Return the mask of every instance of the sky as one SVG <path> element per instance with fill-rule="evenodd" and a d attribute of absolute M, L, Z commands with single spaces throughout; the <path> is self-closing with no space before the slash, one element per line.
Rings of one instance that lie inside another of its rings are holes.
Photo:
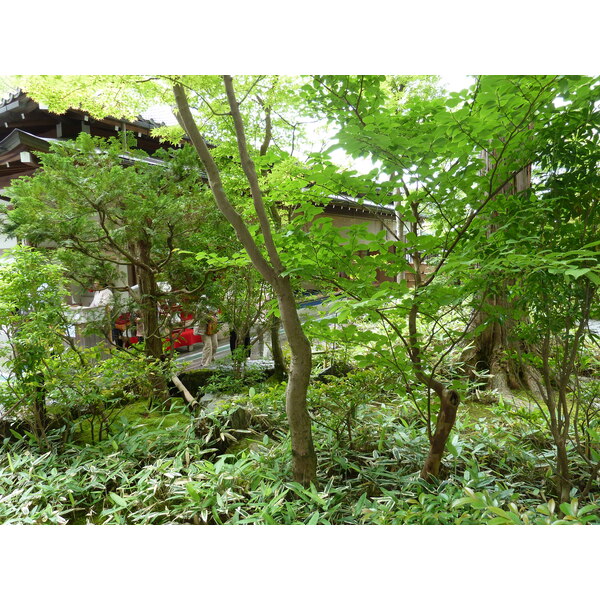
<path fill-rule="evenodd" d="M 359 173 L 364 174 L 371 172 L 377 166 L 368 158 L 352 158 L 342 149 L 335 149 L 331 154 L 331 158 L 334 163 L 349 169 L 355 170 Z M 449 75 L 440 74 L 440 85 L 445 88 L 450 92 L 463 90 L 473 84 L 474 77 L 469 75 L 457 75 L 447 74 Z M 315 150 L 318 150 L 319 143 L 315 143 Z M 331 134 L 333 137 L 334 133 L 332 130 Z"/>

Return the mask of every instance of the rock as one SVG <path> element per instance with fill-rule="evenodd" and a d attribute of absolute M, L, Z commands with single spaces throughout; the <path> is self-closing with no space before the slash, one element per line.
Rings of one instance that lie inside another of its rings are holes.
<path fill-rule="evenodd" d="M 327 377 L 335 377 L 339 378 L 345 376 L 353 370 L 351 366 L 345 363 L 333 363 L 332 365 L 323 370 L 314 377 L 315 381 L 324 382 Z"/>
<path fill-rule="evenodd" d="M 245 408 L 240 406 L 232 413 L 231 418 L 231 424 L 234 429 L 243 430 L 247 429 L 249 427 L 252 417 L 251 413 Z"/>
<path fill-rule="evenodd" d="M 210 369 L 198 369 L 200 370 L 187 371 L 177 374 L 180 380 L 193 396 L 198 397 L 198 392 L 206 385 L 208 381 L 214 374 L 214 370 Z"/>

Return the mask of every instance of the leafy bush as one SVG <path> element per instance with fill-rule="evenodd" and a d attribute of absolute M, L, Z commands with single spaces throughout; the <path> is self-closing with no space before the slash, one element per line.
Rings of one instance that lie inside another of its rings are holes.
<path fill-rule="evenodd" d="M 322 398 L 340 398 L 339 385 L 344 393 L 367 396 L 372 400 L 359 405 L 353 425 L 353 448 L 329 426 L 315 420 L 314 435 L 319 454 L 319 483 L 306 489 L 290 481 L 289 460 L 290 442 L 286 432 L 284 404 L 285 385 L 252 387 L 245 395 L 220 402 L 207 417 L 211 434 L 197 437 L 198 418 L 178 404 L 168 413 L 153 412 L 147 419 L 125 409 L 115 420 L 108 438 L 91 445 L 66 443 L 57 435 L 51 452 L 43 452 L 26 437 L 17 442 L 5 441 L 0 452 L 0 521 L 4 523 L 243 524 L 493 524 L 600 523 L 598 483 L 584 499 L 574 489 L 570 502 L 559 505 L 553 500 L 552 467 L 553 456 L 540 415 L 499 404 L 470 416 L 470 405 L 463 406 L 450 442 L 440 480 L 428 484 L 417 478 L 427 447 L 427 432 L 412 401 L 389 392 L 384 374 L 373 371 L 358 374 L 316 387 Z M 245 428 L 234 427 L 234 415 L 242 406 L 251 416 Z M 325 414 L 326 410 L 315 405 L 312 410 Z M 240 428 L 247 437 L 240 443 Z M 573 450 L 573 461 L 581 460 Z"/>

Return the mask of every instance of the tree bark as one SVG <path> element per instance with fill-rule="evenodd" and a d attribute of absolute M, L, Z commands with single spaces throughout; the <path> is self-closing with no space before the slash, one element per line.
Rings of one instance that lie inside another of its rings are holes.
<path fill-rule="evenodd" d="M 441 401 L 440 410 L 438 414 L 435 432 L 431 440 L 429 453 L 419 476 L 423 479 L 428 480 L 432 477 L 438 477 L 446 443 L 454 425 L 459 404 L 459 396 L 457 392 L 453 390 L 445 390 L 440 399 Z"/>
<path fill-rule="evenodd" d="M 137 278 L 139 282 L 141 298 L 140 303 L 140 308 L 144 325 L 145 351 L 146 357 L 160 360 L 163 356 L 162 336 L 160 334 L 160 326 L 158 314 L 158 304 L 157 300 L 158 288 L 154 274 L 149 269 L 137 267 Z M 149 264 L 149 258 L 150 248 L 148 244 L 144 242 L 138 242 L 138 248 L 141 261 L 145 264 Z"/>
<path fill-rule="evenodd" d="M 164 361 L 163 344 L 160 328 L 158 309 L 158 287 L 154 273 L 149 269 L 136 266 L 141 295 L 140 306 L 144 328 L 145 355 L 148 361 Z M 160 402 L 165 402 L 169 407 L 169 399 L 167 383 L 164 377 L 159 373 L 154 373 L 148 376 L 155 396 Z M 140 262 L 146 265 L 150 264 L 150 243 L 139 241 L 138 248 Z M 152 398 L 148 404 L 152 405 Z"/>
<path fill-rule="evenodd" d="M 279 331 L 281 324 L 281 318 L 272 315 L 270 326 L 271 348 L 274 365 L 274 378 L 279 381 L 283 381 L 287 375 L 287 371 L 283 355 L 280 338 Z M 259 151 L 260 156 L 265 156 L 268 150 L 272 137 L 272 131 L 271 108 L 265 105 L 263 101 L 259 98 L 260 103 L 265 109 L 265 135 Z M 274 203 L 270 205 L 269 209 L 272 220 L 277 230 L 280 231 L 282 226 L 282 219 Z M 262 176 L 266 177 L 268 171 L 263 168 Z"/>
<path fill-rule="evenodd" d="M 570 501 L 571 479 L 570 477 L 569 464 L 565 441 L 562 436 L 557 439 L 555 436 L 556 452 L 556 463 L 557 467 L 556 472 L 556 490 L 561 503 Z"/>
<path fill-rule="evenodd" d="M 307 407 L 307 391 L 309 386 L 312 363 L 312 355 L 311 346 L 303 330 L 296 307 L 296 303 L 289 280 L 284 278 L 278 294 L 278 303 L 282 319 L 283 326 L 291 349 L 291 361 L 289 377 L 286 393 L 286 412 L 290 428 L 292 451 L 294 480 L 307 485 L 316 478 L 316 469 L 317 461 L 312 439 L 311 422 Z"/>
<path fill-rule="evenodd" d="M 509 316 L 512 308 L 505 294 L 491 296 L 487 300 L 487 304 L 502 309 L 504 317 L 502 321 L 493 321 L 472 341 L 472 345 L 462 353 L 460 361 L 464 363 L 463 372 L 471 379 L 477 379 L 477 373 L 485 372 L 490 375 L 486 387 L 497 391 L 503 395 L 508 397 L 512 396 L 512 390 L 525 389 L 535 392 L 535 386 L 530 385 L 532 373 L 528 367 L 520 363 L 517 357 L 530 350 L 511 333 L 519 322 Z M 476 311 L 470 328 L 474 329 L 483 323 L 488 317 L 488 313 L 483 308 Z"/>
<path fill-rule="evenodd" d="M 409 356 L 418 379 L 437 395 L 440 400 L 440 407 L 437 418 L 435 432 L 431 436 L 430 425 L 430 411 L 428 407 L 428 428 L 430 447 L 428 455 L 420 474 L 421 479 L 429 480 L 433 477 L 438 477 L 446 443 L 454 424 L 458 407 L 460 402 L 460 396 L 456 391 L 450 390 L 440 381 L 434 378 L 433 371 L 428 375 L 424 372 L 417 328 L 417 319 L 419 307 L 417 301 L 417 292 L 422 285 L 421 264 L 421 255 L 416 249 L 412 254 L 414 263 L 415 275 L 415 300 L 408 315 L 409 343 L 410 347 Z M 418 235 L 418 225 L 419 221 L 418 204 L 412 203 L 414 221 L 411 225 L 414 236 Z"/>
<path fill-rule="evenodd" d="M 519 363 L 517 357 L 529 350 L 512 333 L 518 321 L 510 317 L 513 307 L 508 299 L 508 290 L 509 282 L 505 282 L 502 289 L 485 299 L 487 304 L 501 309 L 505 318 L 502 322 L 493 321 L 473 340 L 471 348 L 463 352 L 461 360 L 464 364 L 464 370 L 473 380 L 476 372 L 487 371 L 491 377 L 487 381 L 486 388 L 496 390 L 505 396 L 512 396 L 511 390 L 522 389 L 535 390 L 530 384 L 532 374 L 528 369 Z M 520 194 L 531 187 L 531 164 L 517 173 L 497 191 L 502 194 Z M 485 322 L 489 317 L 484 308 L 479 308 L 472 321 L 473 329 Z M 492 157 L 485 152 L 486 171 L 492 171 Z M 489 236 L 498 230 L 500 223 L 494 222 L 489 227 Z M 492 217 L 497 218 L 497 213 L 493 212 Z"/>

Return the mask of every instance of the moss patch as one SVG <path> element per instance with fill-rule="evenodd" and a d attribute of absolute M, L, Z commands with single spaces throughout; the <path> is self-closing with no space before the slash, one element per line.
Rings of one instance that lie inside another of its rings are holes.
<path fill-rule="evenodd" d="M 462 406 L 468 415 L 472 420 L 477 420 L 481 418 L 487 418 L 485 419 L 495 418 L 497 416 L 491 409 L 480 403 L 465 401 L 462 404 Z"/>
<path fill-rule="evenodd" d="M 160 427 L 168 428 L 178 424 L 185 425 L 189 424 L 189 413 L 184 403 L 174 398 L 171 411 L 164 411 L 154 408 L 148 411 L 148 406 L 146 401 L 139 401 L 125 406 L 117 415 L 115 419 L 124 418 L 133 425 L 141 425 L 153 428 Z"/>
<path fill-rule="evenodd" d="M 125 406 L 110 416 L 110 421 L 112 426 L 122 420 L 126 420 L 130 427 L 143 427 L 151 430 L 156 429 L 165 430 L 169 428 L 183 428 L 189 425 L 190 415 L 182 401 L 174 399 L 171 411 L 166 412 L 155 408 L 148 410 L 148 404 L 146 400 L 141 400 Z M 98 419 L 96 418 L 93 423 L 94 437 L 92 441 L 92 422 L 88 419 L 81 420 L 76 429 L 74 437 L 75 442 L 81 444 L 90 444 L 97 442 L 98 430 Z M 103 440 L 107 435 L 103 430 Z"/>

